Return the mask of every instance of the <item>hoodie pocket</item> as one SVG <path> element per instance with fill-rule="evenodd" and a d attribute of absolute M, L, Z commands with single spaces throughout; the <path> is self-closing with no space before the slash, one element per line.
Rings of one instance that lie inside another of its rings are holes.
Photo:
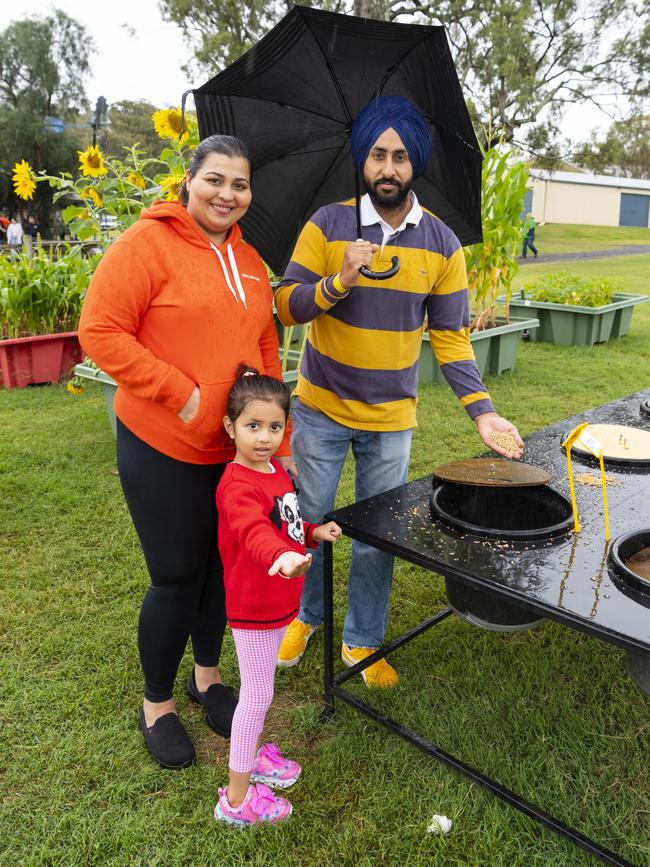
<path fill-rule="evenodd" d="M 228 382 L 211 384 L 199 383 L 200 395 L 200 401 L 198 410 L 192 421 L 186 422 L 178 419 L 183 435 L 187 442 L 196 448 L 205 450 L 226 447 L 230 444 L 230 440 L 223 426 L 223 420 Z"/>

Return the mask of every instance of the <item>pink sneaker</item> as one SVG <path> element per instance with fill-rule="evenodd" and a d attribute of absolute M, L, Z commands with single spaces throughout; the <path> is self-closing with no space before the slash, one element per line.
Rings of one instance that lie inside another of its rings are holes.
<path fill-rule="evenodd" d="M 286 789 L 292 786 L 299 778 L 302 770 L 300 765 L 294 761 L 284 758 L 277 745 L 273 743 L 262 744 L 259 749 L 251 771 L 251 781 L 264 784 L 274 788 Z"/>
<path fill-rule="evenodd" d="M 234 808 L 228 803 L 227 788 L 218 789 L 219 799 L 214 810 L 214 816 L 216 821 L 223 821 L 236 826 L 242 827 L 264 822 L 274 824 L 288 818 L 292 812 L 292 804 L 287 800 L 277 796 L 265 785 L 259 783 L 254 786 L 249 786 L 245 799 L 238 807 Z"/>

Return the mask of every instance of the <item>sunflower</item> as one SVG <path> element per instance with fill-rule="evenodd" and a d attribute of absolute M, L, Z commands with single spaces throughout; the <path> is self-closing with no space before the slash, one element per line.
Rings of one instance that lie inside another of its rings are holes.
<path fill-rule="evenodd" d="M 32 199 L 36 186 L 32 170 L 29 164 L 25 159 L 14 165 L 14 173 L 12 178 L 14 185 L 14 191 L 16 195 L 25 200 Z"/>
<path fill-rule="evenodd" d="M 143 190 L 145 189 L 146 183 L 144 178 L 142 174 L 138 172 L 131 172 L 128 176 L 128 182 L 140 189 Z"/>
<path fill-rule="evenodd" d="M 181 122 L 182 114 L 180 109 L 164 109 L 153 112 L 152 119 L 155 131 L 160 138 L 163 139 L 169 138 L 177 141 L 181 133 Z M 186 119 L 183 128 L 183 133 L 179 140 L 181 144 L 185 143 L 189 137 L 188 124 Z"/>
<path fill-rule="evenodd" d="M 77 376 L 76 376 L 69 380 L 66 387 L 67 391 L 71 393 L 76 395 L 84 393 L 85 389 L 82 378 Z"/>
<path fill-rule="evenodd" d="M 101 196 L 97 190 L 93 187 L 89 187 L 81 191 L 81 196 L 92 201 L 96 207 L 100 208 L 103 204 L 103 200 Z"/>
<path fill-rule="evenodd" d="M 179 188 L 183 182 L 185 176 L 181 174 L 181 175 L 172 174 L 167 176 L 161 180 L 160 185 L 166 194 L 165 197 L 167 201 L 174 201 L 178 199 Z"/>
<path fill-rule="evenodd" d="M 84 151 L 78 151 L 80 167 L 84 176 L 99 177 L 107 173 L 108 169 L 104 165 L 104 158 L 98 146 L 91 145 Z"/>

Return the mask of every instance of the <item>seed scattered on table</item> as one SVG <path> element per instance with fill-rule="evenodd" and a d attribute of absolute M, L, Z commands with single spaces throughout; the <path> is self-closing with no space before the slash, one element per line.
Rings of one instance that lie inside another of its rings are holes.
<path fill-rule="evenodd" d="M 580 473 L 575 476 L 575 481 L 581 485 L 599 487 L 601 486 L 601 480 L 600 476 L 597 476 L 590 473 Z M 621 481 L 615 477 L 609 474 L 605 474 L 606 483 L 614 487 L 623 485 Z"/>

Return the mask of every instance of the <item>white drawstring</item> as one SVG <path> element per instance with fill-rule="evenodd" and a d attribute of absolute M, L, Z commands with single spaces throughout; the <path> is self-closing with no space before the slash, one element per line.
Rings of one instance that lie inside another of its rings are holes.
<path fill-rule="evenodd" d="M 231 245 L 227 244 L 227 251 L 233 274 L 238 291 L 245 308 L 247 309 L 245 293 L 243 287 L 238 270 L 235 257 Z"/>
<path fill-rule="evenodd" d="M 236 302 L 239 303 L 239 300 L 235 291 L 232 285 L 225 261 L 221 253 L 217 247 L 210 241 L 210 246 L 216 254 L 219 260 L 224 276 L 227 285 Z"/>

